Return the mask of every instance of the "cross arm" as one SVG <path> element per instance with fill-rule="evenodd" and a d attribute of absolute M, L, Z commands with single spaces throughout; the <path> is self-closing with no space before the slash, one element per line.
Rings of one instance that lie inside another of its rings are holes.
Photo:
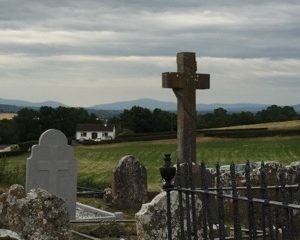
<path fill-rule="evenodd" d="M 208 74 L 190 74 L 171 72 L 164 72 L 166 73 L 162 73 L 162 87 L 165 88 L 169 88 L 180 89 L 184 88 L 187 79 L 194 82 L 195 84 L 195 89 L 209 89 L 210 87 L 210 75 Z"/>

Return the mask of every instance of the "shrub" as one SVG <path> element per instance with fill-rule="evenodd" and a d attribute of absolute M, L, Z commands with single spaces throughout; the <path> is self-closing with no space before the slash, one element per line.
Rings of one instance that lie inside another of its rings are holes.
<path fill-rule="evenodd" d="M 39 141 L 25 141 L 27 142 L 23 142 L 18 144 L 19 146 L 20 151 L 23 153 L 29 152 L 30 151 L 32 146 L 39 143 L 37 142 Z"/>

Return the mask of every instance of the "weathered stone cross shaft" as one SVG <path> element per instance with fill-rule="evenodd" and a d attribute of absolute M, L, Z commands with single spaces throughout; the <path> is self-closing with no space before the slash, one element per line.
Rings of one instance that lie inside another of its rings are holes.
<path fill-rule="evenodd" d="M 209 89 L 210 85 L 210 74 L 196 74 L 197 68 L 195 53 L 189 52 L 177 53 L 177 72 L 167 72 L 162 74 L 162 88 L 172 88 L 177 98 L 177 132 L 178 144 L 177 153 L 179 162 L 196 162 L 196 124 L 197 120 L 196 105 L 196 89 Z"/>

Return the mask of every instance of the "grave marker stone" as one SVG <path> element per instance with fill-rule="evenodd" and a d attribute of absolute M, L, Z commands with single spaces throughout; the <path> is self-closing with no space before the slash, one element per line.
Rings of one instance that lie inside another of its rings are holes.
<path fill-rule="evenodd" d="M 63 198 L 66 202 L 70 219 L 75 219 L 76 207 L 77 172 L 77 164 L 74 155 L 73 147 L 67 144 L 67 138 L 60 130 L 51 129 L 44 132 L 40 137 L 38 145 L 34 145 L 32 148 L 31 155 L 27 160 L 26 179 L 26 191 L 28 192 L 34 188 L 42 188 L 53 194 Z"/>
<path fill-rule="evenodd" d="M 143 203 L 148 202 L 147 185 L 147 173 L 145 168 L 133 155 L 127 155 L 120 159 L 120 160 L 116 167 L 113 169 L 112 186 L 112 202 L 115 207 L 120 208 L 139 209 Z"/>
<path fill-rule="evenodd" d="M 177 53 L 177 72 L 167 72 L 162 74 L 162 88 L 172 88 L 177 98 L 177 131 L 178 145 L 177 154 L 179 162 L 196 162 L 196 116 L 197 118 L 196 109 L 196 89 L 208 89 L 210 85 L 210 74 L 196 74 L 197 66 L 195 57 L 195 53 L 189 52 Z"/>

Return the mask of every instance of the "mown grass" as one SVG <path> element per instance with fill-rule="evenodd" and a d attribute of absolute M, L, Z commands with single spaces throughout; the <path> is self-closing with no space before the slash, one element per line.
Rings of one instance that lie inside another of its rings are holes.
<path fill-rule="evenodd" d="M 242 129 L 261 128 L 267 128 L 271 130 L 286 129 L 300 129 L 300 120 L 293 120 L 289 121 L 276 122 L 262 123 L 256 124 L 242 125 L 234 126 L 218 128 L 212 128 L 215 129 L 223 130 L 234 129 Z"/>
<path fill-rule="evenodd" d="M 75 154 L 78 161 L 78 185 L 84 185 L 102 188 L 109 186 L 111 184 L 112 170 L 123 156 L 130 154 L 133 155 L 141 161 L 147 169 L 149 190 L 159 190 L 161 186 L 161 179 L 159 173 L 159 168 L 163 163 L 163 155 L 171 152 L 174 163 L 176 160 L 176 140 L 160 140 L 162 141 L 140 142 L 136 142 L 90 146 L 80 146 L 75 148 Z M 211 167 L 218 162 L 222 164 L 228 164 L 232 162 L 239 163 L 243 163 L 248 160 L 253 161 L 262 161 L 277 160 L 283 164 L 287 164 L 293 161 L 300 160 L 300 137 L 271 137 L 267 138 L 233 139 L 198 138 L 197 143 L 197 161 L 203 160 Z M 17 174 L 20 176 L 11 176 L 12 180 L 22 178 L 19 182 L 24 180 L 25 174 L 19 171 L 25 171 L 25 166 L 27 155 L 20 155 L 22 156 L 9 157 L 6 162 L 5 171 L 11 171 L 11 174 Z M 0 185 L 7 185 L 1 178 Z M 14 170 L 18 169 L 19 173 Z"/>
<path fill-rule="evenodd" d="M 221 164 L 227 164 L 232 162 L 239 163 L 243 163 L 247 161 L 262 161 L 260 160 L 269 161 L 274 160 L 279 162 L 285 165 L 293 161 L 300 160 L 300 137 L 267 137 L 263 138 L 239 139 L 219 139 L 208 141 L 204 141 L 197 145 L 197 159 L 206 161 L 208 165 L 212 166 L 218 162 Z"/>

